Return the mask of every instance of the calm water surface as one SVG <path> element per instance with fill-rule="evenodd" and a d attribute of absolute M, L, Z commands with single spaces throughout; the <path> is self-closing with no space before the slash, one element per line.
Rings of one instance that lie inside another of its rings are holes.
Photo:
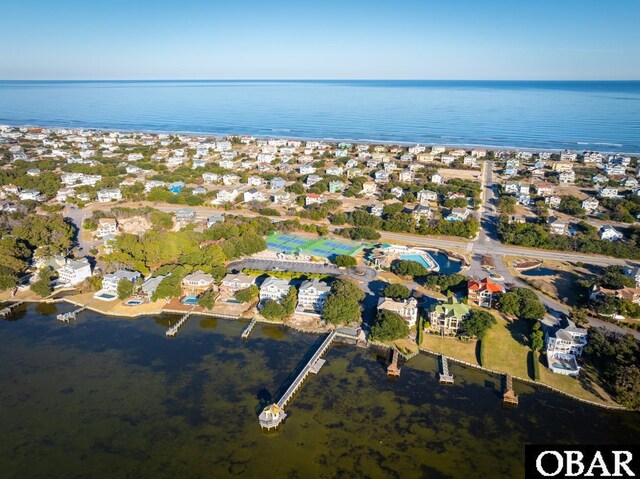
<path fill-rule="evenodd" d="M 169 317 L 127 320 L 82 313 L 75 324 L 67 325 L 55 321 L 56 306 L 30 307 L 9 321 L 0 321 L 0 431 L 0 470 L 3 478 L 162 478 L 283 477 L 287 478 L 386 477 L 408 478 L 481 477 L 523 477 L 523 444 L 529 442 L 572 443 L 636 443 L 640 430 L 637 414 L 604 411 L 516 383 L 521 406 L 507 412 L 500 407 L 498 380 L 482 373 L 453 366 L 457 384 L 449 388 L 437 385 L 435 359 L 423 355 L 413 359 L 396 382 L 387 382 L 384 369 L 372 351 L 345 346 L 333 346 L 320 373 L 309 379 L 288 409 L 289 418 L 279 433 L 267 435 L 259 431 L 256 415 L 261 401 L 267 401 L 290 380 L 290 376 L 319 338 L 315 336 L 286 332 L 276 327 L 257 326 L 248 342 L 240 339 L 243 323 L 193 317 L 172 341 L 163 336 Z M 58 313 L 70 309 L 66 306 L 58 306 Z"/>
<path fill-rule="evenodd" d="M 483 145 L 487 146 L 640 152 L 640 82 L 394 81 L 78 81 L 0 81 L 0 123 L 132 130 L 196 132 L 214 134 L 244 134 L 306 138 L 344 139 L 356 141 L 402 142 L 455 145 Z"/>

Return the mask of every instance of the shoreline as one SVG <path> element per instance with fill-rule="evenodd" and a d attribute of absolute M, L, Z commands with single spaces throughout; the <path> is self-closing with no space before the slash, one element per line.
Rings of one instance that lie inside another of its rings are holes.
<path fill-rule="evenodd" d="M 640 151 L 619 151 L 598 149 L 598 146 L 618 146 L 618 143 L 596 142 L 575 142 L 575 146 L 571 148 L 563 147 L 547 147 L 504 145 L 495 145 L 484 143 L 455 143 L 426 141 L 422 142 L 403 140 L 374 139 L 364 138 L 360 139 L 307 136 L 297 136 L 289 135 L 290 131 L 275 131 L 263 134 L 259 133 L 235 132 L 224 133 L 220 132 L 183 130 L 175 129 L 159 130 L 140 128 L 113 128 L 98 126 L 71 126 L 53 122 L 40 124 L 26 124 L 6 119 L 2 119 L 0 124 L 17 128 L 42 128 L 70 130 L 74 132 L 84 131 L 101 132 L 109 132 L 179 135 L 198 137 L 209 137 L 213 138 L 251 136 L 257 139 L 280 139 L 302 141 L 320 141 L 331 143 L 349 142 L 355 144 L 365 144 L 391 146 L 412 146 L 417 144 L 425 146 L 442 146 L 448 148 L 481 148 L 493 151 L 502 151 L 556 152 L 569 151 L 575 152 L 590 151 L 595 151 L 606 154 L 619 154 L 636 156 L 640 155 Z"/>
<path fill-rule="evenodd" d="M 163 314 L 182 315 L 186 311 L 170 310 L 160 310 L 156 312 L 147 311 L 138 313 L 127 314 L 120 312 L 103 311 L 67 298 L 31 300 L 19 300 L 9 299 L 1 302 L 6 303 L 16 303 L 21 302 L 26 304 L 49 303 L 58 303 L 63 302 L 75 306 L 82 307 L 95 313 L 110 317 L 117 317 L 125 319 L 135 319 Z M 528 385 L 541 387 L 579 402 L 603 409 L 610 410 L 634 412 L 621 405 L 603 404 L 573 395 L 548 384 L 512 375 L 512 379 Z M 312 330 L 299 327 L 283 322 L 276 322 L 257 317 L 245 318 L 238 316 L 225 315 L 204 311 L 191 313 L 191 315 L 209 317 L 230 321 L 235 321 L 243 319 L 255 319 L 257 323 L 278 326 L 283 326 L 289 330 L 307 334 L 324 334 L 329 330 Z M 502 376 L 508 373 L 491 369 L 450 356 L 445 356 L 451 361 L 464 367 L 470 368 L 494 375 Z M 409 357 L 410 359 L 419 353 L 437 357 L 443 354 L 419 346 L 417 352 Z M 369 347 L 379 347 L 391 349 L 391 346 L 375 342 L 377 343 L 369 343 Z"/>

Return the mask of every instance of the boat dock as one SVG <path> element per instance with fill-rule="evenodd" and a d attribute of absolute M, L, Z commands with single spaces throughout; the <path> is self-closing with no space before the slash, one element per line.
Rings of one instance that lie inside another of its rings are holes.
<path fill-rule="evenodd" d="M 335 339 L 339 334 L 338 330 L 333 330 L 325 339 L 283 395 L 278 402 L 268 406 L 263 410 L 259 416 L 259 423 L 262 429 L 268 430 L 275 429 L 282 423 L 286 417 L 284 409 L 291 400 L 295 394 L 301 387 L 304 381 L 310 373 L 317 374 L 321 367 L 324 365 L 325 361 L 322 357 L 332 344 Z"/>
<path fill-rule="evenodd" d="M 440 355 L 441 371 L 439 375 L 441 385 L 442 384 L 454 384 L 454 377 L 449 372 L 448 364 L 448 360 L 446 356 Z"/>
<path fill-rule="evenodd" d="M 242 333 L 242 336 L 241 334 L 242 339 L 248 339 L 257 322 L 255 318 L 253 318 L 249 324 Z"/>
<path fill-rule="evenodd" d="M 515 393 L 512 382 L 512 376 L 509 374 L 505 374 L 505 386 L 503 396 L 503 404 L 515 406 L 518 405 L 518 397 Z"/>
<path fill-rule="evenodd" d="M 58 314 L 56 317 L 57 320 L 63 322 L 70 322 L 71 320 L 75 320 L 78 314 L 86 309 L 88 305 L 85 305 L 73 311 L 70 311 L 66 313 Z"/>
<path fill-rule="evenodd" d="M 182 316 L 178 322 L 174 325 L 167 329 L 165 333 L 167 337 L 174 337 L 177 333 L 180 328 L 184 325 L 194 310 L 192 309 Z"/>
<path fill-rule="evenodd" d="M 392 358 L 391 362 L 387 368 L 387 375 L 393 377 L 399 377 L 400 375 L 401 369 L 398 364 L 399 352 L 395 347 L 392 351 Z"/>
<path fill-rule="evenodd" d="M 20 301 L 22 302 L 16 302 L 11 304 L 0 310 L 0 316 L 3 317 L 10 315 L 14 308 L 15 308 L 23 304 L 24 302 Z"/>

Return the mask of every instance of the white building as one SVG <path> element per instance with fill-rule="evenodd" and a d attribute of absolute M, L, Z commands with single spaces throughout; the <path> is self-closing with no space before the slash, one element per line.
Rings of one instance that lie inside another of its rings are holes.
<path fill-rule="evenodd" d="M 617 230 L 612 226 L 608 225 L 605 225 L 600 228 L 599 233 L 601 239 L 612 242 L 619 240 L 624 238 L 624 236 L 621 232 Z"/>
<path fill-rule="evenodd" d="M 577 363 L 576 357 L 582 354 L 583 349 L 587 342 L 587 329 L 576 327 L 573 322 L 566 319 L 561 324 L 551 327 L 547 327 L 545 333 L 545 343 L 549 367 L 552 372 L 565 375 L 577 376 L 581 367 Z"/>
<path fill-rule="evenodd" d="M 60 282 L 66 285 L 72 286 L 80 283 L 92 275 L 91 267 L 86 257 L 78 260 L 67 260 L 66 264 L 59 269 L 58 271 Z"/>
<path fill-rule="evenodd" d="M 394 312 L 400 315 L 407 323 L 410 328 L 415 326 L 418 318 L 418 308 L 416 299 L 412 297 L 404 300 L 398 301 L 391 298 L 386 298 L 382 297 L 378 300 L 377 311 L 386 310 Z"/>
<path fill-rule="evenodd" d="M 316 312 L 321 312 L 325 301 L 329 294 L 331 288 L 327 284 L 316 279 L 312 279 L 303 282 L 300 287 L 298 293 L 298 301 L 297 310 L 312 310 Z"/>
<path fill-rule="evenodd" d="M 290 287 L 289 282 L 283 279 L 269 277 L 264 280 L 260 287 L 259 298 L 261 303 L 268 300 L 281 301 L 288 292 Z"/>
<path fill-rule="evenodd" d="M 113 201 L 118 201 L 122 200 L 122 194 L 120 189 L 102 189 L 97 192 L 97 201 L 101 203 L 105 203 Z"/>
<path fill-rule="evenodd" d="M 139 272 L 135 271 L 123 270 L 119 270 L 114 273 L 104 275 L 102 279 L 102 292 L 113 294 L 117 294 L 118 285 L 120 281 L 124 280 L 132 282 L 136 282 L 141 276 Z"/>
<path fill-rule="evenodd" d="M 43 195 L 38 190 L 32 189 L 23 189 L 19 194 L 19 199 L 25 201 L 23 200 L 43 201 L 44 199 Z"/>

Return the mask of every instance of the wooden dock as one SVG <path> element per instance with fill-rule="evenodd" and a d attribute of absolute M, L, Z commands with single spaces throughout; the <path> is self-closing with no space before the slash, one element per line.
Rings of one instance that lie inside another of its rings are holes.
<path fill-rule="evenodd" d="M 398 364 L 399 352 L 395 347 L 392 352 L 392 358 L 391 362 L 387 368 L 387 375 L 393 377 L 400 377 L 401 369 Z"/>
<path fill-rule="evenodd" d="M 441 384 L 454 384 L 454 378 L 452 374 L 450 374 L 448 364 L 448 359 L 445 355 L 440 355 L 440 360 L 441 370 L 439 376 Z"/>
<path fill-rule="evenodd" d="M 333 330 L 325 339 L 320 346 L 307 363 L 277 403 L 274 403 L 266 407 L 259 416 L 259 423 L 262 429 L 267 430 L 275 429 L 283 422 L 286 417 L 285 408 L 295 394 L 302 386 L 309 374 L 317 374 L 321 367 L 324 365 L 325 361 L 322 357 L 330 347 L 339 334 L 337 330 Z"/>
<path fill-rule="evenodd" d="M 512 376 L 506 373 L 505 378 L 505 386 L 503 396 L 503 405 L 516 406 L 518 405 L 518 397 L 515 393 L 512 382 Z"/>
<path fill-rule="evenodd" d="M 193 312 L 193 307 L 192 309 L 182 316 L 180 320 L 174 325 L 168 329 L 167 329 L 166 333 L 165 333 L 167 337 L 174 337 L 177 333 L 180 328 L 184 325 L 190 316 Z"/>
<path fill-rule="evenodd" d="M 257 321 L 254 317 L 249 324 L 245 329 L 241 335 L 242 339 L 248 339 L 252 331 L 257 323 Z"/>
<path fill-rule="evenodd" d="M 14 309 L 19 306 L 25 303 L 21 301 L 20 302 L 16 302 L 11 304 L 0 310 L 0 315 L 1 317 L 5 317 L 11 314 L 13 310 Z"/>
<path fill-rule="evenodd" d="M 56 315 L 56 319 L 59 321 L 64 322 L 70 322 L 71 320 L 75 320 L 78 314 L 86 309 L 88 305 L 85 305 L 73 311 L 70 311 L 66 313 Z"/>

